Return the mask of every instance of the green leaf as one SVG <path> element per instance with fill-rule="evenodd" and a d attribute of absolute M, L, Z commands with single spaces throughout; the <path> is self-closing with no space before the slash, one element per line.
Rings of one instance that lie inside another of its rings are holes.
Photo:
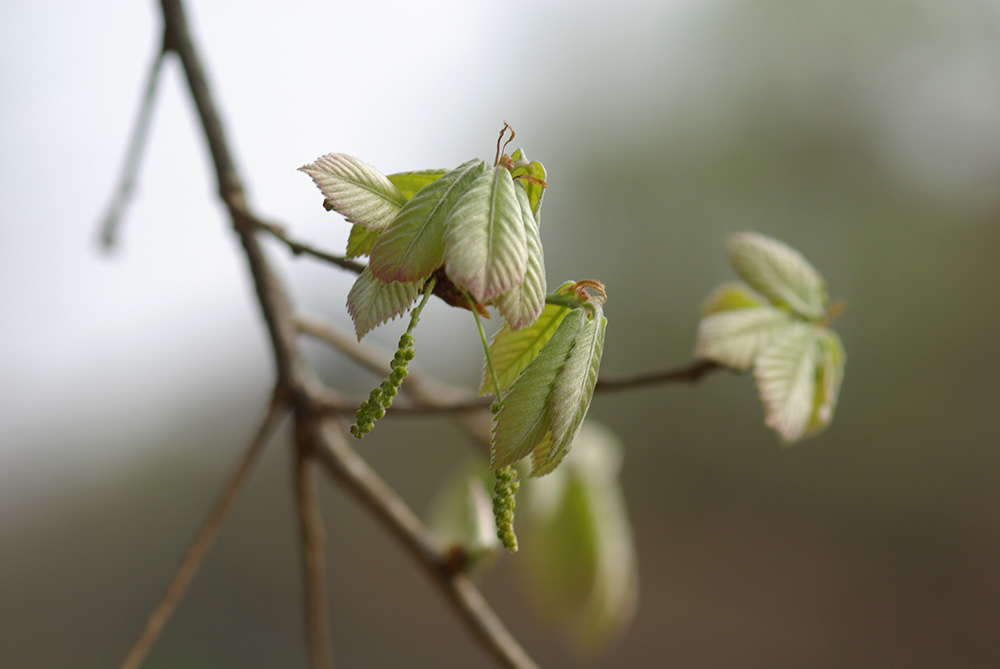
<path fill-rule="evenodd" d="M 402 195 L 389 179 L 373 167 L 357 158 L 344 154 L 330 153 L 299 169 L 311 177 L 326 199 L 324 206 L 340 213 L 350 222 L 361 225 L 371 230 L 381 230 L 389 224 L 405 201 Z"/>
<path fill-rule="evenodd" d="M 506 324 L 499 329 L 490 344 L 490 354 L 496 370 L 500 391 L 506 391 L 529 363 L 534 359 L 556 330 L 564 317 L 571 311 L 568 307 L 551 304 L 546 304 L 538 318 L 531 326 L 515 331 Z M 483 378 L 479 393 L 488 394 L 494 390 L 488 366 L 484 364 Z"/>
<path fill-rule="evenodd" d="M 474 458 L 455 470 L 435 495 L 428 516 L 428 527 L 443 552 L 457 545 L 464 549 L 467 558 L 475 561 L 496 551 L 500 544 L 495 528 L 491 496 L 487 479 L 487 470 L 480 458 Z"/>
<path fill-rule="evenodd" d="M 763 306 L 755 308 L 745 308 L 715 313 L 704 317 L 699 325 L 695 355 L 740 370 L 750 369 L 756 357 L 770 345 L 772 341 L 791 325 L 797 322 L 788 312 L 771 306 Z"/>
<path fill-rule="evenodd" d="M 764 305 L 768 302 L 764 297 L 755 292 L 746 285 L 738 282 L 728 282 L 720 285 L 706 299 L 701 307 L 703 315 L 710 315 L 718 312 L 759 307 Z"/>
<path fill-rule="evenodd" d="M 813 434 L 822 430 L 832 421 L 838 398 L 841 384 L 843 379 L 846 354 L 839 336 L 833 330 L 823 329 L 817 339 L 819 347 L 819 362 L 815 382 L 815 395 L 812 414 L 806 434 Z"/>
<path fill-rule="evenodd" d="M 354 322 L 359 341 L 366 334 L 377 326 L 403 313 L 418 298 L 425 281 L 383 283 L 372 275 L 369 268 L 365 268 L 355 282 L 348 295 L 347 308 Z"/>
<path fill-rule="evenodd" d="M 825 284 L 820 274 L 800 253 L 780 241 L 755 233 L 739 233 L 730 236 L 727 240 L 731 263 L 736 271 L 751 287 L 771 300 L 775 305 L 792 310 L 807 319 L 817 321 L 823 318 L 827 303 L 827 294 Z"/>
<path fill-rule="evenodd" d="M 521 284 L 499 296 L 495 301 L 496 306 L 511 329 L 518 330 L 528 326 L 538 318 L 545 304 L 546 282 L 543 251 L 537 223 L 531 211 L 527 193 L 520 182 L 515 182 L 515 189 L 522 211 L 522 219 L 524 223 L 527 245 L 527 261 L 525 277 Z"/>
<path fill-rule="evenodd" d="M 529 594 L 558 622 L 570 626 L 574 639 L 583 650 L 594 652 L 614 641 L 633 615 L 638 591 L 636 551 L 619 478 L 623 449 L 617 438 L 606 428 L 587 420 L 578 434 L 573 452 L 555 473 L 526 485 L 525 562 L 530 580 Z"/>
<path fill-rule="evenodd" d="M 447 275 L 455 284 L 471 293 L 478 301 L 484 303 L 520 284 L 524 279 L 528 255 L 525 228 L 513 181 L 509 171 L 502 166 L 495 166 L 477 178 L 455 206 L 445 222 L 444 241 L 444 258 Z"/>
<path fill-rule="evenodd" d="M 552 471 L 562 460 L 568 452 L 589 408 L 598 377 L 598 373 L 603 350 L 606 323 L 601 306 L 595 303 L 593 312 L 583 323 L 574 340 L 574 344 L 553 386 L 550 402 L 552 421 L 552 442 L 546 449 L 535 449 L 531 477 L 542 476 Z"/>
<path fill-rule="evenodd" d="M 488 168 L 482 160 L 474 159 L 449 172 L 421 190 L 402 207 L 395 219 L 380 235 L 372 251 L 371 267 L 374 275 L 384 282 L 411 281 L 426 278 L 443 262 L 445 221 L 463 195 Z"/>
<path fill-rule="evenodd" d="M 420 190 L 445 175 L 450 170 L 423 170 L 390 174 L 386 177 L 398 188 L 405 200 L 410 200 Z"/>
<path fill-rule="evenodd" d="M 521 149 L 517 149 L 511 156 L 516 168 L 511 172 L 513 177 L 526 175 L 544 182 L 546 178 L 546 172 L 544 166 L 538 161 L 528 161 L 526 155 Z M 538 226 L 540 226 L 540 211 L 543 197 L 546 189 L 543 185 L 522 179 L 516 180 L 523 184 L 529 197 L 530 208 Z"/>
<path fill-rule="evenodd" d="M 801 438 L 805 433 L 814 409 L 815 381 L 819 359 L 819 347 L 817 343 L 817 327 L 803 323 L 795 323 L 789 327 L 757 358 L 754 371 L 759 393 L 765 408 L 765 423 L 776 431 L 790 444 Z"/>
<path fill-rule="evenodd" d="M 583 309 L 574 309 L 564 316 L 553 334 L 541 349 L 538 355 L 527 365 L 511 386 L 509 391 L 504 397 L 494 426 L 491 450 L 491 468 L 495 470 L 511 465 L 525 457 L 543 442 L 552 427 L 550 400 L 554 386 L 573 349 L 577 336 L 587 319 Z"/>
<path fill-rule="evenodd" d="M 380 234 L 378 230 L 369 230 L 363 226 L 354 223 L 349 234 L 345 255 L 349 259 L 364 256 L 368 256 L 371 252 L 376 240 Z"/>

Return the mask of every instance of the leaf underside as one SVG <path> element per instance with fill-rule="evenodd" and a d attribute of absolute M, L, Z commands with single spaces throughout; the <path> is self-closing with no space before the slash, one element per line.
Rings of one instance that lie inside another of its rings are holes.
<path fill-rule="evenodd" d="M 819 273 L 798 251 L 775 239 L 754 233 L 731 234 L 727 240 L 731 263 L 736 271 L 752 288 L 768 298 L 777 306 L 787 308 L 810 320 L 820 320 L 824 315 L 827 304 L 827 295 L 824 281 Z"/>
<path fill-rule="evenodd" d="M 795 322 L 794 317 L 786 311 L 770 306 L 755 307 L 718 312 L 704 317 L 699 324 L 695 355 L 740 370 L 750 369 L 756 357 L 781 333 Z"/>
<path fill-rule="evenodd" d="M 816 375 L 819 352 L 815 327 L 804 323 L 795 323 L 784 331 L 756 360 L 754 371 L 759 393 L 765 408 L 765 421 L 767 425 L 777 431 L 785 441 L 791 443 L 803 437 L 813 412 L 816 387 Z"/>
<path fill-rule="evenodd" d="M 370 269 L 366 267 L 358 277 L 348 294 L 347 307 L 354 322 L 357 336 L 359 340 L 370 331 L 379 325 L 402 314 L 414 302 L 421 292 L 424 281 L 383 283 L 372 275 Z"/>
<path fill-rule="evenodd" d="M 391 222 L 406 200 L 392 182 L 375 168 L 357 158 L 345 154 L 331 153 L 321 157 L 311 164 L 298 168 L 311 177 L 326 199 L 325 206 L 340 213 L 350 222 L 358 224 L 370 230 L 381 230 Z"/>
<path fill-rule="evenodd" d="M 497 297 L 495 303 L 498 309 L 511 329 L 516 330 L 526 327 L 535 321 L 541 313 L 545 304 L 546 282 L 543 250 L 535 217 L 531 211 L 527 193 L 520 183 L 515 182 L 515 191 L 521 206 L 521 213 L 526 235 L 527 263 L 523 283 Z"/>

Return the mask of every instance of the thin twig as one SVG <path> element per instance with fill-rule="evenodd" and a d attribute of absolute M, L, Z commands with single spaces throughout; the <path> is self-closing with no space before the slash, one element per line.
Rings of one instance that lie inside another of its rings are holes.
<path fill-rule="evenodd" d="M 269 223 L 260 219 L 245 210 L 243 213 L 247 220 L 287 246 L 290 251 L 296 256 L 303 255 L 310 256 L 360 275 L 365 268 L 365 264 L 318 249 L 311 245 L 291 239 L 280 225 Z"/>
<path fill-rule="evenodd" d="M 117 234 L 125 208 L 132 195 L 138 172 L 140 160 L 148 139 L 152 113 L 159 81 L 159 75 L 166 51 L 165 42 L 158 51 L 148 72 L 138 117 L 130 139 L 118 187 L 114 192 L 106 214 L 101 225 L 100 239 L 103 249 L 108 250 L 113 248 L 116 242 Z"/>
<path fill-rule="evenodd" d="M 238 496 L 260 454 L 269 442 L 280 422 L 286 407 L 279 392 L 275 392 L 267 412 L 255 435 L 219 497 L 203 527 L 188 550 L 163 596 L 148 618 L 146 624 L 121 665 L 121 669 L 135 669 L 142 663 L 176 608 L 198 570 L 222 523 Z"/>
<path fill-rule="evenodd" d="M 332 647 L 329 630 L 330 622 L 327 595 L 326 562 L 324 546 L 325 536 L 319 502 L 316 477 L 316 464 L 312 454 L 309 431 L 300 428 L 296 438 L 297 446 L 295 452 L 295 484 L 298 514 L 301 536 L 306 616 L 307 637 L 312 669 L 333 669 Z"/>
<path fill-rule="evenodd" d="M 476 587 L 465 574 L 453 570 L 420 520 L 392 488 L 385 483 L 349 445 L 346 434 L 338 423 L 326 420 L 321 435 L 323 448 L 318 449 L 317 455 L 329 474 L 341 482 L 389 531 L 424 570 L 440 590 L 470 631 L 480 642 L 503 666 L 515 669 L 534 669 L 538 667 L 503 624 Z"/>
<path fill-rule="evenodd" d="M 719 364 L 708 360 L 699 359 L 683 366 L 651 370 L 634 374 L 618 375 L 602 374 L 597 382 L 595 392 L 602 392 L 623 390 L 652 385 L 685 382 L 691 383 L 700 381 L 702 377 L 713 371 L 724 369 Z"/>

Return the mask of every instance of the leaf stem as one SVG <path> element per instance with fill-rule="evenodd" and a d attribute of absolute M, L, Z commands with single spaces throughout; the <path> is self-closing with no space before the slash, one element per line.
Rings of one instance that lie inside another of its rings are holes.
<path fill-rule="evenodd" d="M 477 327 L 484 350 L 486 361 L 490 375 L 496 400 L 493 410 L 493 414 L 499 411 L 499 406 L 501 402 L 501 390 L 499 386 L 498 378 L 490 352 L 488 342 L 478 313 L 474 306 L 472 298 L 466 292 L 466 297 L 469 302 Z"/>

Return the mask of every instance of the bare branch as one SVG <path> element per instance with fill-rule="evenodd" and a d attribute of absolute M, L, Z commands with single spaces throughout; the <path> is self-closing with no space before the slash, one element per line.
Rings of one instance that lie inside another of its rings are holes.
<path fill-rule="evenodd" d="M 602 374 L 597 383 L 595 392 L 603 392 L 623 390 L 645 386 L 684 382 L 692 383 L 700 381 L 702 377 L 723 367 L 712 361 L 699 359 L 682 366 L 655 370 L 625 375 L 614 375 Z"/>
<path fill-rule="evenodd" d="M 281 392 L 275 391 L 266 414 L 255 435 L 219 497 L 203 527 L 188 550 L 163 596 L 148 618 L 145 626 L 121 665 L 121 669 L 133 669 L 139 667 L 158 638 L 201 565 L 224 519 L 235 501 L 261 453 L 270 440 L 279 425 L 286 409 Z"/>
<path fill-rule="evenodd" d="M 152 113 L 159 82 L 159 75 L 166 51 L 165 42 L 158 51 L 148 72 L 143 96 L 141 101 L 139 114 L 129 142 L 125 160 L 118 187 L 114 192 L 101 226 L 100 239 L 103 248 L 110 251 L 114 246 L 125 208 L 132 195 L 143 151 L 147 143 Z"/>
<path fill-rule="evenodd" d="M 515 669 L 530 669 L 538 667 L 502 623 L 478 590 L 465 574 L 454 571 L 419 519 L 399 496 L 349 446 L 346 435 L 340 426 L 333 421 L 325 421 L 320 436 L 323 447 L 316 452 L 329 474 L 341 482 L 367 510 L 371 512 L 413 558 L 421 565 L 477 639 L 503 666 Z"/>
<path fill-rule="evenodd" d="M 330 617 L 328 608 L 326 579 L 325 536 L 319 502 L 316 478 L 316 464 L 312 456 L 309 431 L 300 429 L 296 437 L 295 466 L 295 484 L 302 549 L 307 637 L 312 669 L 333 669 L 332 646 L 329 634 Z"/>

